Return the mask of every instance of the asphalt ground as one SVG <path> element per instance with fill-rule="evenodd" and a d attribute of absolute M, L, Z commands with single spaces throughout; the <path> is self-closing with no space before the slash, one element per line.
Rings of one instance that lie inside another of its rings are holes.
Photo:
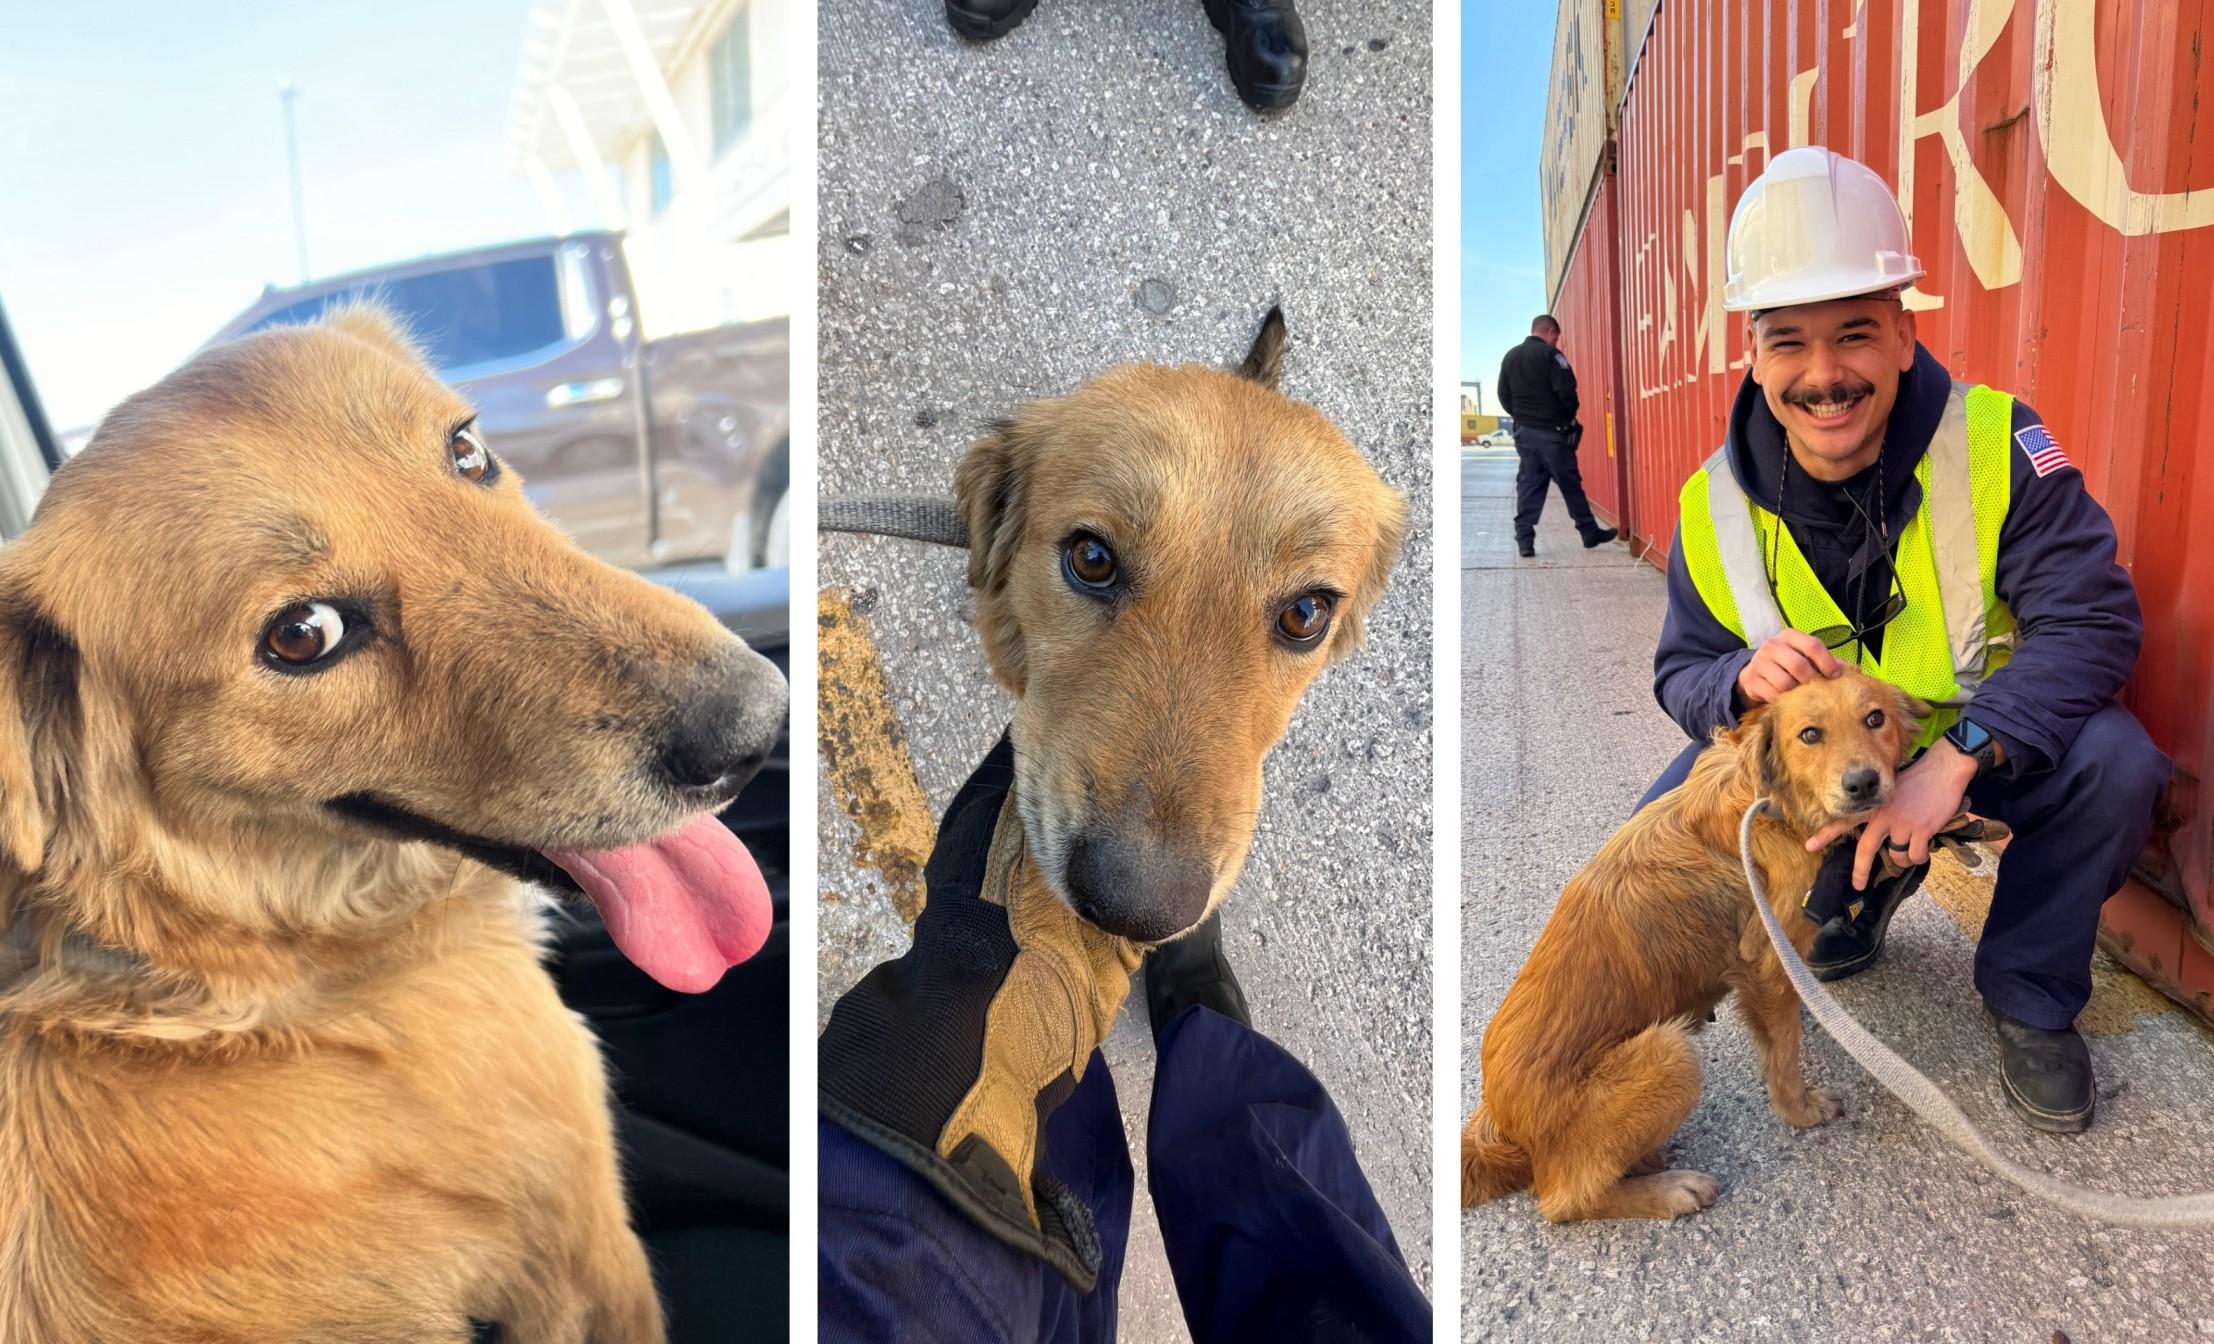
<path fill-rule="evenodd" d="M 1463 1213 L 1463 1333 L 1468 1340 L 1623 1341 L 1935 1340 L 2033 1343 L 2214 1338 L 2214 1235 L 2108 1229 L 2047 1208 L 1958 1153 L 1869 1078 L 1809 1020 L 1809 1076 L 1842 1094 L 1845 1117 L 1801 1134 L 1771 1116 L 1747 1034 L 1728 1009 L 1697 1037 L 1706 1090 L 1669 1148 L 1671 1164 L 1714 1173 L 1724 1188 L 1712 1209 L 1675 1223 L 1626 1222 L 1547 1226 L 1524 1193 Z M 1586 553 L 1552 495 L 1531 561 L 1513 553 L 1513 451 L 1462 456 L 1464 1118 L 1480 1096 L 1479 1033 L 1512 981 L 1563 885 L 1625 817 L 1684 740 L 1652 699 L 1649 667 L 1665 604 L 1663 576 L 1616 544 Z M 1970 979 L 1973 937 L 1989 904 L 1988 884 L 1947 858 L 1895 918 L 1881 962 L 1835 988 L 1840 1002 L 1941 1086 L 2012 1157 L 2073 1183 L 2146 1197 L 2214 1187 L 2214 1036 L 2126 972 L 2103 965 L 2083 1019 L 2101 1086 L 2097 1123 L 2082 1137 L 2040 1136 L 2014 1120 L 1998 1093 L 1995 1045 Z"/>
<path fill-rule="evenodd" d="M 1417 1279 L 1429 1283 L 1430 803 L 1430 11 L 1406 0 L 1346 0 L 1306 13 L 1314 56 L 1306 95 L 1288 114 L 1262 121 L 1239 104 L 1221 67 L 1221 44 L 1196 0 L 1048 0 L 1012 35 L 985 46 L 959 42 L 928 0 L 843 0 L 820 12 L 820 492 L 948 492 L 955 461 L 982 424 L 1026 398 L 1062 393 L 1117 361 L 1236 363 L 1271 303 L 1282 303 L 1291 334 L 1283 387 L 1325 411 L 1410 501 L 1411 532 L 1364 649 L 1321 674 L 1265 768 L 1266 801 L 1250 860 L 1224 911 L 1226 942 L 1261 1028 L 1306 1063 L 1330 1089 Z M 992 682 L 972 629 L 960 554 L 902 542 L 835 536 L 818 543 L 824 604 L 820 1014 L 870 966 L 900 952 L 934 818 L 1002 729 L 1011 701 Z M 1144 1186 L 1143 1142 L 1153 1056 L 1141 1006 L 1125 1014 L 1107 1045 L 1140 1181 L 1121 1301 L 1126 1340 L 1186 1337 Z"/>

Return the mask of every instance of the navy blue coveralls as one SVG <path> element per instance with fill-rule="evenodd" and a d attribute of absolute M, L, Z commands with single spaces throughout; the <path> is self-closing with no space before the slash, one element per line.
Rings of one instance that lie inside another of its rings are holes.
<path fill-rule="evenodd" d="M 1299 1063 L 1255 1030 L 1197 1006 L 1168 1024 L 1159 1044 L 1147 1142 L 1149 1186 L 1184 1315 L 1197 1344 L 1254 1340 L 1429 1341 L 1432 1309 L 1413 1280 L 1356 1158 L 1345 1124 L 1321 1084 Z M 826 1119 L 819 1121 L 819 1315 L 822 1339 L 844 1341 L 1107 1341 L 1116 1336 L 1117 1288 L 1126 1249 L 1134 1181 L 1115 1089 L 1103 1056 L 1096 1051 L 1072 1095 L 1048 1117 L 1041 1143 L 1042 1167 L 1086 1201 L 1103 1248 L 1097 1288 L 1082 1296 L 1042 1261 L 1013 1250 L 980 1230 L 907 1168 Z"/>
<path fill-rule="evenodd" d="M 1545 340 L 1533 334 L 1503 357 L 1497 388 L 1499 401 L 1514 421 L 1513 431 L 1518 454 L 1517 503 L 1514 526 L 1517 543 L 1531 544 L 1544 505 L 1548 483 L 1557 484 L 1574 526 L 1587 542 L 1603 530 L 1594 517 L 1582 486 L 1576 451 L 1581 433 L 1577 420 L 1580 402 L 1574 372 L 1565 356 Z"/>
<path fill-rule="evenodd" d="M 1965 715 L 2002 741 L 2008 761 L 1970 786 L 1966 805 L 2015 831 L 1999 866 L 1993 902 L 1975 957 L 1975 984 L 1988 1005 L 2017 1020 L 2044 1029 L 2067 1028 L 2087 1001 L 2099 906 L 2119 888 L 2148 836 L 2155 804 L 2171 765 L 2116 697 L 2136 662 L 2144 628 L 2134 586 L 2117 563 L 2113 525 L 2072 464 L 2039 475 L 2019 432 L 2041 423 L 2033 409 L 2015 402 L 2010 509 L 1999 540 L 1994 586 L 2019 621 L 2019 641 L 2010 662 L 1983 682 Z M 1645 795 L 1647 802 L 1682 781 L 1713 727 L 1737 722 L 1736 677 L 1753 654 L 1710 613 L 1688 574 L 1680 547 L 1671 546 L 1666 619 L 1655 657 L 1655 691 L 1662 708 L 1695 739 Z M 1867 499 L 1877 467 L 1835 487 L 1822 488 L 1794 469 L 1787 490 L 1788 526 L 1826 589 L 1859 625 L 1868 614 L 1853 611 L 1847 570 L 1864 529 L 1844 492 Z M 1952 380 L 1936 358 L 1919 346 L 1887 427 L 1881 464 L 1890 534 L 1896 538 L 1920 505 L 1920 488 L 1912 473 L 1938 427 Z M 1782 428 L 1749 375 L 1733 407 L 1727 438 L 1729 464 L 1739 484 L 1753 498 L 1772 508 L 1787 449 Z M 1889 584 L 1865 585 L 1865 608 L 1882 603 Z"/>

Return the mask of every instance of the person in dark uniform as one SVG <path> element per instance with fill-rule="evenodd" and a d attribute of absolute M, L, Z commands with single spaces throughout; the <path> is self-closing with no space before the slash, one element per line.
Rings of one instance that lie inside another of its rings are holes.
<path fill-rule="evenodd" d="M 1274 112 L 1288 108 L 1298 99 L 1307 66 L 1308 44 L 1304 26 L 1291 0 L 1201 0 L 1212 26 L 1224 36 L 1226 68 L 1241 99 L 1256 112 Z M 948 24 L 959 36 L 975 41 L 995 40 L 1019 26 L 1033 10 L 1039 0 L 944 0 Z"/>
<path fill-rule="evenodd" d="M 1497 384 L 1498 401 L 1512 418 L 1519 461 L 1514 526 L 1520 556 L 1535 556 L 1535 533 L 1549 483 L 1557 485 L 1587 550 L 1616 539 L 1616 529 L 1600 527 L 1584 494 L 1576 455 L 1582 431 L 1577 421 L 1579 402 L 1574 372 L 1567 359 L 1557 348 L 1561 329 L 1553 315 L 1543 313 L 1533 320 L 1529 337 L 1504 357 Z"/>
<path fill-rule="evenodd" d="M 1684 486 L 1668 569 L 1668 608 L 1654 662 L 1656 698 L 1694 740 L 1654 785 L 1646 801 L 1679 784 L 1712 734 L 1794 687 L 1855 665 L 1932 706 L 1889 799 L 1864 822 L 1835 825 L 1809 839 L 1810 851 L 1835 844 L 1808 899 L 1807 916 L 1820 926 L 1805 961 L 1825 981 L 1859 973 L 1877 960 L 1892 916 L 1926 874 L 1932 840 L 1966 810 L 2012 828 L 1974 960 L 1974 978 L 1998 1038 L 2000 1083 L 2011 1108 L 2034 1129 L 2071 1134 L 2090 1125 L 2097 1096 L 2091 1057 L 2073 1022 L 2092 994 L 2091 961 L 2101 906 L 2122 884 L 2145 843 L 2171 764 L 2117 699 L 2139 655 L 2143 618 L 2109 518 L 2036 411 L 1999 390 L 1959 383 L 1919 339 L 1902 291 L 1923 273 L 1891 189 L 1868 167 L 1817 146 L 1777 154 L 1737 207 L 1728 236 L 1724 310 L 1750 314 L 1754 357 L 1728 420 L 1724 442 Z M 1886 851 L 1896 875 L 1881 877 L 1877 852 Z"/>

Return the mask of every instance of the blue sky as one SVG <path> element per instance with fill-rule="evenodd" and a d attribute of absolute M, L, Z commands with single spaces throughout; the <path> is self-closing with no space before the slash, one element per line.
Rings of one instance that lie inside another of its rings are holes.
<path fill-rule="evenodd" d="M 1461 376 L 1482 381 L 1487 410 L 1496 411 L 1490 388 L 1505 350 L 1527 337 L 1529 320 L 1545 308 L 1542 231 L 1538 195 L 1538 162 L 1554 30 L 1554 5 L 1539 3 L 1463 3 L 1462 74 Z"/>
<path fill-rule="evenodd" d="M 296 83 L 310 262 L 317 275 L 552 230 L 535 194 L 506 163 L 508 116 L 530 0 L 330 0 L 286 5 L 250 0 L 117 0 L 97 6 L 8 4 L 0 31 L 0 295 L 57 428 L 88 424 L 123 396 L 158 379 L 269 284 L 298 281 L 278 85 Z M 581 205 L 580 182 L 569 174 L 568 195 Z M 593 221 L 590 209 L 573 210 L 579 225 Z"/>

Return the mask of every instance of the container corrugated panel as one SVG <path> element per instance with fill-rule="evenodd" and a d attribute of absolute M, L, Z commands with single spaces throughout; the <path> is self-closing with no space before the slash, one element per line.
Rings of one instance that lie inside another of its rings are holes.
<path fill-rule="evenodd" d="M 1554 292 L 1571 250 L 1611 131 L 1609 115 L 1619 96 L 1619 90 L 1610 84 L 1607 57 L 1607 8 L 1602 0 L 1559 0 L 1540 168 L 1547 292 Z"/>
<path fill-rule="evenodd" d="M 1614 175 L 1602 171 L 1586 225 L 1567 264 L 1552 310 L 1562 325 L 1561 350 L 1576 372 L 1584 437 L 1579 448 L 1579 466 L 1588 498 L 1607 522 L 1621 527 L 1623 519 L 1619 335 L 1619 296 L 1615 275 L 1615 236 L 1612 225 L 1617 193 Z"/>
<path fill-rule="evenodd" d="M 2206 69 L 2214 0 L 1667 0 L 1634 60 L 1620 120 L 1620 240 L 1632 521 L 1647 540 L 1667 545 L 1680 482 L 1718 441 L 1746 363 L 1746 323 L 1719 310 L 1727 214 L 1772 150 L 1821 143 L 1866 161 L 1899 189 L 1927 275 L 1911 294 L 1924 341 L 1957 375 L 2012 391 L 2037 407 L 2113 516 L 2147 616 L 2147 640 L 2127 701 L 2181 768 L 2169 805 L 2184 818 L 2171 844 L 2178 871 L 2155 877 L 2213 930 L 2214 812 L 2198 802 L 2214 740 L 2214 162 L 2214 72 Z"/>

